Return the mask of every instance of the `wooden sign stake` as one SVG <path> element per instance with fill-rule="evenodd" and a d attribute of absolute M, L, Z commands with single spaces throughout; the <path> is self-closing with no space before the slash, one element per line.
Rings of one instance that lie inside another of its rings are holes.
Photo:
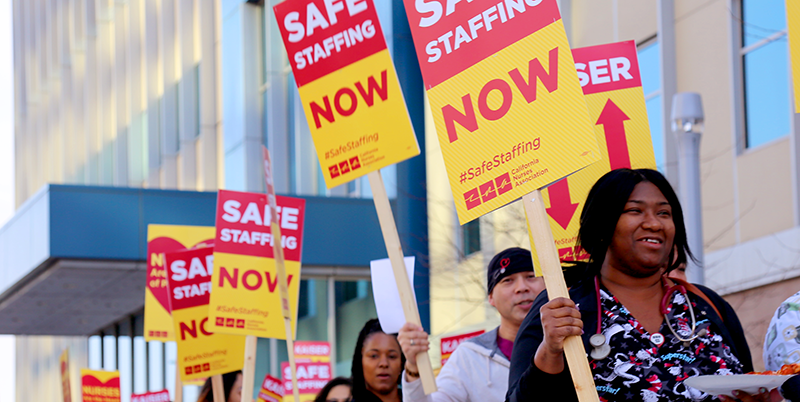
<path fill-rule="evenodd" d="M 252 335 L 247 335 L 245 341 L 245 355 L 244 366 L 242 372 L 243 377 L 241 402 L 252 402 L 253 400 L 254 381 L 255 373 L 255 365 L 257 346 L 257 337 Z"/>
<path fill-rule="evenodd" d="M 549 299 L 560 297 L 570 298 L 562 272 L 559 256 L 549 224 L 549 220 L 540 190 L 536 190 L 522 197 L 524 207 L 534 243 L 542 270 Z M 599 402 L 599 400 L 583 344 L 579 336 L 572 336 L 565 339 L 564 350 L 579 402 Z"/>
<path fill-rule="evenodd" d="M 222 375 L 218 374 L 212 376 L 211 379 L 213 399 L 215 401 L 226 401 L 227 397 L 224 391 L 224 385 Z"/>
<path fill-rule="evenodd" d="M 181 373 L 180 372 L 179 366 L 176 362 L 175 381 L 175 395 L 174 402 L 182 402 L 183 400 L 182 392 L 183 390 L 183 386 L 182 382 L 180 378 Z"/>
<path fill-rule="evenodd" d="M 404 255 L 389 201 L 382 178 L 379 171 L 368 172 L 368 177 L 383 236 L 400 296 L 406 321 L 421 327 L 421 321 L 415 300 L 412 286 L 409 282 L 404 262 Z M 427 395 L 437 391 L 431 363 L 427 351 L 417 354 L 416 359 L 424 392 Z"/>
<path fill-rule="evenodd" d="M 271 213 L 271 229 L 274 257 L 276 265 L 281 301 L 281 306 L 285 325 L 287 349 L 291 372 L 292 390 L 295 402 L 300 402 L 294 351 L 294 338 L 291 320 L 291 314 L 289 298 L 288 286 L 282 242 L 282 238 L 281 231 L 277 214 L 277 204 L 272 177 L 272 167 L 268 149 L 262 145 L 263 153 L 267 198 Z"/>

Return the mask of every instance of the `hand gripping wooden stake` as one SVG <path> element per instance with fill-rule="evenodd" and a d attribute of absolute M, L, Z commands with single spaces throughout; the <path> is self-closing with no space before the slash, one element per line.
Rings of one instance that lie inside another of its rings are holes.
<path fill-rule="evenodd" d="M 421 326 L 421 321 L 414 296 L 412 286 L 409 282 L 404 262 L 404 257 L 399 237 L 389 201 L 379 170 L 368 173 L 368 177 L 382 232 L 401 300 L 406 321 Z M 424 392 L 427 395 L 437 391 L 431 363 L 427 352 L 422 352 L 415 356 Z"/>
<path fill-rule="evenodd" d="M 540 190 L 536 190 L 522 197 L 522 199 L 528 222 L 543 274 L 548 295 L 550 299 L 561 297 L 570 298 L 563 275 L 557 249 L 554 240 L 549 224 L 549 220 Z M 598 397 L 584 346 L 579 336 L 572 336 L 565 339 L 564 350 L 579 402 L 600 402 Z"/>

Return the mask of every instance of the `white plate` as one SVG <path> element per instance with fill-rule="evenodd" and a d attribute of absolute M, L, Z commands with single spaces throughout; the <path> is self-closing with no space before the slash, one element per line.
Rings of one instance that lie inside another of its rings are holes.
<path fill-rule="evenodd" d="M 697 389 L 712 395 L 723 395 L 732 396 L 733 390 L 739 390 L 753 394 L 758 393 L 759 388 L 765 388 L 770 390 L 780 386 L 794 375 L 760 375 L 744 374 L 742 375 L 707 375 L 692 377 L 684 381 L 686 385 Z"/>

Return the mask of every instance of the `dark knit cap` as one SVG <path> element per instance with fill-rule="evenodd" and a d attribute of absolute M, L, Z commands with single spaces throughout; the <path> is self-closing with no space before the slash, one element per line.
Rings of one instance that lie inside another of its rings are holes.
<path fill-rule="evenodd" d="M 487 284 L 488 294 L 491 294 L 494 287 L 498 283 L 504 278 L 517 273 L 523 272 L 534 271 L 531 252 L 528 250 L 517 247 L 513 247 L 502 251 L 493 257 L 488 266 L 487 279 Z"/>

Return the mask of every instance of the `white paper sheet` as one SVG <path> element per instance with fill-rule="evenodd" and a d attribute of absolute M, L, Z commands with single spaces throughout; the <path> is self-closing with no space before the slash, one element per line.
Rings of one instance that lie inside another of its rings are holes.
<path fill-rule="evenodd" d="M 372 286 L 375 304 L 379 320 L 382 328 L 385 333 L 397 333 L 406 322 L 399 294 L 391 264 L 389 258 L 385 259 L 370 261 Z M 404 257 L 404 261 L 413 292 L 413 285 L 415 257 Z M 414 291 L 414 298 L 416 299 Z"/>

